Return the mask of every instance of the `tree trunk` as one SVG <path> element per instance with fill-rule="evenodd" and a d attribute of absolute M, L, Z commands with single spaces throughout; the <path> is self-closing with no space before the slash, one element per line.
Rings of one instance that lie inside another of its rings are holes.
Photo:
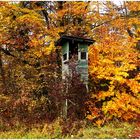
<path fill-rule="evenodd" d="M 2 85 L 3 89 L 2 92 L 5 94 L 7 94 L 7 88 L 6 83 L 5 72 L 3 66 L 2 57 L 2 53 L 0 49 L 0 73 L 2 80 L 3 87 Z"/>

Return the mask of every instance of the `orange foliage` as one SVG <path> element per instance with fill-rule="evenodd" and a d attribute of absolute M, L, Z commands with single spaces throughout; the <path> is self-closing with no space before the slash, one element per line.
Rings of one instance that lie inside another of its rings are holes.
<path fill-rule="evenodd" d="M 29 83 L 25 84 L 26 78 L 28 72 L 24 75 L 24 69 L 29 70 L 33 73 L 35 77 L 40 77 L 40 81 L 52 76 L 48 81 L 40 82 L 39 85 L 46 84 L 48 89 L 50 88 L 48 83 L 54 78 L 56 80 L 54 76 L 54 69 L 52 60 L 57 59 L 57 57 L 53 57 L 55 48 L 55 41 L 60 38 L 61 34 L 73 35 L 74 36 L 90 37 L 97 42 L 89 47 L 89 73 L 91 78 L 90 89 L 91 97 L 86 103 L 88 110 L 86 113 L 89 120 L 93 121 L 96 125 L 101 126 L 107 121 L 115 117 L 125 121 L 136 119 L 140 112 L 140 75 L 139 71 L 140 59 L 140 12 L 139 14 L 140 6 L 140 2 L 122 2 L 121 5 L 115 5 L 112 1 L 104 2 L 96 2 L 63 2 L 59 8 L 58 3 L 60 2 L 55 2 L 51 5 L 43 6 L 39 6 L 34 2 L 30 2 L 24 7 L 20 6 L 20 3 L 8 3 L 0 2 L 0 47 L 3 52 L 8 55 L 10 54 L 15 61 L 8 60 L 4 55 L 4 60 L 0 60 L 7 63 L 10 61 L 14 66 L 14 62 L 22 59 L 24 63 L 29 61 L 32 67 L 34 64 L 34 71 L 28 67 L 24 66 L 17 67 L 15 66 L 13 71 L 18 75 L 19 79 L 17 78 L 20 82 L 19 86 L 23 87 L 22 84 L 31 89 L 35 89 L 37 85 L 35 83 L 36 79 L 34 78 Z M 19 102 L 15 102 L 17 105 L 22 106 L 21 104 L 26 102 L 26 98 L 22 98 Z M 47 14 L 43 17 L 42 10 L 46 10 Z M 44 3 L 39 2 L 38 4 L 44 5 Z M 23 72 L 21 72 L 22 67 L 24 67 Z M 49 70 L 53 68 L 53 72 L 51 72 Z M 42 75 L 46 75 L 41 80 Z M 29 104 L 29 109 L 33 105 Z M 50 68 L 48 71 L 44 68 Z M 35 65 L 38 61 L 39 65 Z M 3 69 L 7 69 L 5 65 Z M 34 102 L 32 102 L 34 107 Z M 48 63 L 46 64 L 47 59 Z"/>
<path fill-rule="evenodd" d="M 98 121 L 106 119 L 106 121 L 114 118 L 118 118 L 122 120 L 127 120 L 125 121 L 136 119 L 140 113 L 140 83 L 138 79 L 139 75 L 139 61 L 140 63 L 139 54 L 139 50 L 136 49 L 137 44 L 139 35 L 138 33 L 139 29 L 139 14 L 133 13 L 133 11 L 137 12 L 140 6 L 138 2 L 128 2 L 127 4 L 124 2 L 120 10 L 119 8 L 111 9 L 116 6 L 110 6 L 111 2 L 109 5 L 106 5 L 109 12 L 104 15 L 111 15 L 112 19 L 108 22 L 99 27 L 94 29 L 94 31 L 96 34 L 97 41 L 95 45 L 90 47 L 89 52 L 90 63 L 89 70 L 92 79 L 94 92 L 91 90 L 91 105 L 88 105 L 90 111 L 90 115 L 87 115 L 87 119 L 91 120 L 99 125 Z M 128 7 L 131 12 L 125 11 L 128 18 L 120 12 L 124 8 L 126 11 Z M 100 115 L 97 115 L 97 113 L 100 109 Z M 135 4 L 136 5 L 137 11 L 135 8 Z"/>

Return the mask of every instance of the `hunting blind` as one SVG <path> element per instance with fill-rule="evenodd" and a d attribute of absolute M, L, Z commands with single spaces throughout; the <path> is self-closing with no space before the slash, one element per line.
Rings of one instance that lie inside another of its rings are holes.
<path fill-rule="evenodd" d="M 94 40 L 82 38 L 80 37 L 68 36 L 64 35 L 66 36 L 62 36 L 57 42 L 57 46 L 62 46 L 62 79 L 65 79 L 65 75 L 68 74 L 70 74 L 69 64 L 72 62 L 75 62 L 77 64 L 76 69 L 79 74 L 80 74 L 82 82 L 83 81 L 86 85 L 88 82 L 88 46 L 94 43 Z"/>
<path fill-rule="evenodd" d="M 64 35 L 57 41 L 56 45 L 62 47 L 62 79 L 67 80 L 66 75 L 71 76 L 72 72 L 72 70 L 70 66 L 73 62 L 75 67 L 74 68 L 79 75 L 80 73 L 80 77 L 85 85 L 88 92 L 88 46 L 94 43 L 94 40 L 82 38 L 80 37 L 68 36 Z M 68 112 L 69 109 L 71 105 L 70 105 L 71 103 L 76 104 L 74 101 L 70 101 L 72 100 L 66 98 L 63 104 L 62 111 L 62 116 L 66 118 L 67 118 Z M 69 81 L 66 86 L 63 90 L 63 94 L 67 97 L 68 91 Z"/>

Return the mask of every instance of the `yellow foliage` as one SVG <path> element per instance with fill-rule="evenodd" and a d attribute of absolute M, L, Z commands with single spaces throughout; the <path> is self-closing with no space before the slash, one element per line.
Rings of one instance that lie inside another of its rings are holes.
<path fill-rule="evenodd" d="M 138 41 L 140 37 L 139 28 L 140 24 L 139 17 L 140 4 L 137 2 L 125 2 L 121 7 L 126 6 L 125 8 L 130 10 L 130 16 L 127 12 L 129 19 L 122 15 L 120 16 L 118 10 L 112 7 L 114 6 L 110 3 L 108 3 L 104 6 L 108 9 L 108 14 L 104 16 L 105 15 L 100 16 L 100 21 L 102 24 L 104 20 L 108 22 L 97 28 L 93 30 L 95 34 L 96 41 L 95 45 L 90 47 L 89 52 L 90 63 L 89 66 L 89 72 L 94 83 L 94 92 L 90 93 L 95 95 L 91 95 L 92 101 L 94 98 L 93 104 L 97 102 L 100 103 L 100 107 L 97 108 L 104 114 L 104 117 L 111 118 L 115 117 L 124 120 L 131 120 L 137 118 L 138 114 L 140 114 L 140 95 L 139 97 L 140 90 L 139 75 L 139 70 L 137 70 L 139 66 L 139 51 L 134 47 L 138 45 Z M 89 110 L 92 112 L 94 107 L 91 107 Z M 102 88 L 102 82 L 100 81 L 104 81 L 104 85 Z M 96 116 L 96 119 L 102 117 Z M 132 75 L 136 73 L 133 77 Z M 133 37 L 130 35 L 133 34 Z M 99 124 L 101 123 L 99 120 Z M 98 126 L 98 121 L 97 124 Z"/>
<path fill-rule="evenodd" d="M 54 8 L 46 9 L 36 5 L 34 1 L 32 4 L 32 8 L 24 8 L 19 6 L 19 4 L 4 3 L 0 2 L 0 43 L 6 45 L 8 50 L 12 50 L 12 54 L 19 56 L 24 56 L 24 60 L 30 60 L 31 64 L 36 63 L 36 58 L 42 58 L 45 54 L 45 56 L 55 52 L 55 41 L 59 39 L 62 34 L 85 37 L 90 37 L 96 40 L 95 44 L 90 46 L 89 51 L 89 73 L 93 81 L 93 86 L 94 92 L 91 90 L 91 97 L 94 103 L 90 103 L 89 108 L 91 115 L 87 115 L 88 120 L 97 120 L 95 122 L 99 127 L 104 123 L 104 119 L 97 119 L 98 118 L 103 118 L 103 115 L 109 118 L 117 117 L 126 120 L 134 118 L 140 113 L 139 109 L 140 103 L 140 82 L 139 84 L 140 75 L 137 69 L 139 67 L 140 61 L 139 47 L 140 33 L 140 22 L 139 18 L 140 4 L 137 2 L 124 2 L 120 7 L 114 4 L 110 1 L 106 2 L 78 2 L 72 1 L 70 2 L 63 2 L 62 8 L 57 7 L 54 2 Z M 45 17 L 42 16 L 42 10 L 47 10 L 47 19 L 45 23 Z M 32 102 L 28 110 L 37 103 Z M 16 50 L 22 50 L 20 54 Z M 48 77 L 52 74 L 48 73 Z M 99 109 L 96 104 L 99 104 Z M 44 98 L 40 101 L 43 102 Z"/>

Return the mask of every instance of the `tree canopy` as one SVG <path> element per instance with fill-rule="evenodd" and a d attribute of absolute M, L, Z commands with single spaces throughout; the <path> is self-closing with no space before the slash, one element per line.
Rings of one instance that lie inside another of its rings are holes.
<path fill-rule="evenodd" d="M 63 35 L 69 35 L 93 39 L 97 41 L 89 47 L 89 84 L 90 90 L 87 94 L 86 101 L 84 99 L 86 118 L 98 125 L 101 125 L 114 118 L 118 118 L 125 121 L 137 119 L 140 114 L 140 2 L 130 2 L 126 1 L 122 2 L 118 5 L 110 1 L 103 2 L 99 1 L 89 1 L 85 2 L 67 1 L 39 1 L 33 2 L 25 1 L 23 2 L 0 2 L 0 84 L 1 93 L 0 98 L 1 102 L 0 106 L 3 121 L 8 121 L 8 118 L 15 121 L 18 118 L 23 121 L 26 117 L 30 122 L 29 115 L 37 121 L 47 117 L 57 117 L 60 111 L 61 101 L 63 99 L 61 77 L 61 47 L 56 47 L 55 42 Z M 80 91 L 76 90 L 72 90 L 69 94 L 74 98 L 78 98 L 77 104 L 79 105 L 77 110 L 83 108 L 83 104 L 78 104 L 81 99 L 78 95 L 80 96 Z M 75 86 L 78 88 L 79 84 Z M 57 108 L 56 112 L 53 111 Z"/>

